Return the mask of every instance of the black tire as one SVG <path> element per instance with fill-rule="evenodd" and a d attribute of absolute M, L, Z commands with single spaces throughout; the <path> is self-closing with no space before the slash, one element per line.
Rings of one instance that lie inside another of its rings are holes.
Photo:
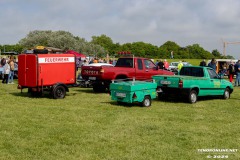
<path fill-rule="evenodd" d="M 150 107 L 151 105 L 151 97 L 149 96 L 145 96 L 142 102 L 142 106 L 146 107 Z"/>
<path fill-rule="evenodd" d="M 60 85 L 57 86 L 53 89 L 52 94 L 54 99 L 63 99 L 64 98 L 66 94 L 66 90 L 64 86 Z"/>
<path fill-rule="evenodd" d="M 230 97 L 230 92 L 229 88 L 226 88 L 223 95 L 223 99 L 229 99 Z"/>
<path fill-rule="evenodd" d="M 193 91 L 190 91 L 188 98 L 189 103 L 192 103 L 190 104 L 195 103 L 197 102 L 197 92 L 195 90 L 191 90 Z"/>

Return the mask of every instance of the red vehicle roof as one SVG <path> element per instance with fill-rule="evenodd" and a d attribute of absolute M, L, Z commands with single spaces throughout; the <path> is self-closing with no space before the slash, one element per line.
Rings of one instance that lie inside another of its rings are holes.
<path fill-rule="evenodd" d="M 74 54 L 77 58 L 81 58 L 79 57 L 84 58 L 87 56 L 81 53 L 79 53 L 73 50 L 69 50 L 65 52 L 67 53 L 65 54 Z"/>

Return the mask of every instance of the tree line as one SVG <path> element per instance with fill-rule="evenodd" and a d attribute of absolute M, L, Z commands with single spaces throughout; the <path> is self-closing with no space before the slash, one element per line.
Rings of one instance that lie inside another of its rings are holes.
<path fill-rule="evenodd" d="M 119 52 L 125 52 L 130 53 L 136 56 L 142 57 L 153 58 L 170 58 L 170 53 L 173 52 L 174 54 L 174 58 L 181 59 L 201 59 L 222 58 L 226 58 L 235 59 L 231 55 L 224 56 L 216 49 L 211 52 L 206 50 L 198 44 L 194 44 L 183 47 L 172 41 L 168 41 L 163 44 L 159 46 L 154 45 L 149 43 L 141 42 L 126 43 L 122 44 L 118 43 L 114 43 L 111 38 L 103 34 L 99 36 L 92 36 L 92 38 L 89 42 L 79 36 L 75 36 L 71 33 L 66 31 L 56 31 L 46 30 L 48 31 L 34 30 L 36 31 L 31 31 L 15 45 L 0 45 L 1 52 L 6 51 L 15 51 L 21 54 L 24 50 L 33 48 L 39 45 L 44 46 L 58 48 L 64 50 L 74 50 L 89 56 L 100 57 L 106 57 L 107 54 L 112 57 L 118 57 L 120 56 Z"/>

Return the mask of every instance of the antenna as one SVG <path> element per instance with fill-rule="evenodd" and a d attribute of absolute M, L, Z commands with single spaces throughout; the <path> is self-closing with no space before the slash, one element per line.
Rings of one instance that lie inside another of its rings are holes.
<path fill-rule="evenodd" d="M 223 55 L 226 56 L 226 48 L 228 44 L 240 44 L 240 40 L 239 42 L 226 42 L 222 40 L 224 39 L 221 39 L 223 43 Z"/>

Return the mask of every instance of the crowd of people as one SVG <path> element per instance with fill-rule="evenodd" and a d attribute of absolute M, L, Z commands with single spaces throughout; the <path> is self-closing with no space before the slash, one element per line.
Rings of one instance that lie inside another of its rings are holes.
<path fill-rule="evenodd" d="M 85 58 L 84 60 L 80 60 L 82 59 L 80 58 L 76 60 L 76 64 L 77 68 L 81 68 L 81 66 L 82 66 L 94 63 L 108 63 L 114 65 L 116 64 L 116 60 L 114 59 L 115 60 L 111 59 L 110 59 L 107 61 L 106 59 L 96 58 L 87 58 L 89 57 Z"/>
<path fill-rule="evenodd" d="M 236 75 L 236 78 L 234 82 L 234 86 L 240 86 L 240 60 L 238 60 L 235 64 L 235 62 L 231 60 L 229 63 L 225 63 L 220 66 L 221 68 L 218 73 L 221 76 L 228 75 L 229 81 L 233 83 L 234 76 Z M 200 62 L 200 66 L 207 66 L 213 68 L 216 72 L 217 68 L 217 61 L 213 58 L 210 63 L 206 64 L 206 61 L 204 60 Z"/>
<path fill-rule="evenodd" d="M 0 59 L 2 68 L 3 68 L 2 73 L 2 83 L 5 84 L 14 84 L 13 80 L 14 76 L 14 71 L 15 65 L 14 67 L 15 60 L 14 56 L 9 56 L 11 57 L 3 58 Z"/>
<path fill-rule="evenodd" d="M 169 64 L 167 60 L 165 58 L 164 60 L 160 59 L 161 60 L 157 60 L 156 65 L 158 68 L 159 69 L 163 69 L 168 70 L 169 66 Z"/>

